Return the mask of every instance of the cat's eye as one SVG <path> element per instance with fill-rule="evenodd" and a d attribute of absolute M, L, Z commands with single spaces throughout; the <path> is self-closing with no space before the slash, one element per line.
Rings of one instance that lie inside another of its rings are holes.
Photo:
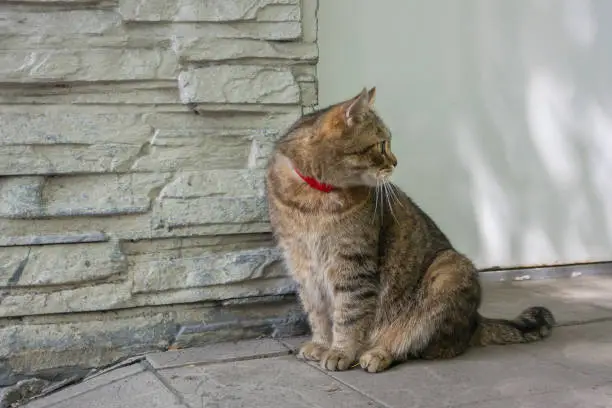
<path fill-rule="evenodd" d="M 379 144 L 380 152 L 383 154 L 387 153 L 386 152 L 387 143 L 388 142 L 384 141 Z"/>

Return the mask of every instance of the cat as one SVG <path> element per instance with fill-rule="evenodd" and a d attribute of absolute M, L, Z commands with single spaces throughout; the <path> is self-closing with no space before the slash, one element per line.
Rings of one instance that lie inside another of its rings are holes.
<path fill-rule="evenodd" d="M 468 258 L 454 249 L 449 240 L 432 219 L 389 179 L 398 162 L 391 149 L 391 133 L 374 109 L 375 89 L 365 89 L 353 98 L 303 116 L 294 123 L 277 143 L 268 163 L 266 180 L 269 214 L 272 229 L 287 266 L 299 287 L 299 296 L 308 318 L 313 338 L 299 348 L 298 357 L 318 362 L 326 370 L 345 370 L 359 365 L 368 372 L 381 372 L 394 363 L 413 358 L 432 359 L 452 358 L 465 352 L 470 346 L 532 342 L 550 336 L 555 320 L 552 313 L 544 307 L 530 307 L 513 320 L 491 319 L 480 316 L 481 288 L 476 267 Z"/>

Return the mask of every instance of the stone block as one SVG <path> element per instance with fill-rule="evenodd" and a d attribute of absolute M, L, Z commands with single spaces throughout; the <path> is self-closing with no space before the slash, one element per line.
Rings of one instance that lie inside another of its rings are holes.
<path fill-rule="evenodd" d="M 9 104 L 56 104 L 67 105 L 90 104 L 116 104 L 120 105 L 133 104 L 147 105 L 156 104 L 180 104 L 176 80 L 149 80 L 145 81 L 112 83 L 74 83 L 58 85 L 41 83 L 33 84 L 14 84 L 10 86 L 5 85 L 0 93 L 0 103 Z M 0 38 L 0 49 L 3 42 Z"/>
<path fill-rule="evenodd" d="M 0 385 L 5 385 L 38 372 L 40 377 L 46 377 L 45 372 L 53 379 L 53 374 L 78 367 L 85 368 L 97 367 L 109 365 L 118 359 L 144 351 L 163 350 L 176 332 L 176 324 L 170 320 L 177 316 L 168 312 L 156 312 L 149 310 L 140 310 L 140 316 L 132 314 L 126 316 L 106 314 L 87 315 L 80 321 L 69 321 L 53 318 L 43 323 L 32 323 L 25 325 L 13 325 L 0 328 L 0 337 L 9 341 L 0 342 Z"/>
<path fill-rule="evenodd" d="M 18 246 L 41 245 L 80 243 L 105 242 L 109 241 L 109 237 L 105 233 L 97 231 L 92 232 L 78 233 L 48 234 L 27 235 L 11 236 L 0 236 L 0 247 Z M 2 222 L 6 224 L 6 219 Z"/>
<path fill-rule="evenodd" d="M 221 341 L 232 341 L 238 338 L 261 338 L 262 335 L 275 337 L 282 336 L 298 336 L 308 332 L 308 325 L 307 320 L 300 307 L 296 307 L 294 310 L 283 316 L 275 318 L 244 320 L 217 324 L 213 323 L 209 324 L 205 323 L 182 327 L 172 346 L 174 348 L 186 348 L 195 347 L 202 344 L 209 344 Z"/>
<path fill-rule="evenodd" d="M 191 68 L 179 74 L 179 87 L 182 103 L 241 103 L 264 104 L 298 104 L 300 100 L 300 89 L 289 68 L 281 67 L 244 65 L 217 65 L 201 68 Z"/>
<path fill-rule="evenodd" d="M 138 156 L 142 149 L 142 145 L 114 143 L 78 145 L 64 145 L 60 144 L 46 145 L 17 145 L 0 147 L 0 175 L 15 176 L 25 174 L 60 174 L 83 173 L 102 173 L 122 170 L 124 163 L 129 163 Z"/>
<path fill-rule="evenodd" d="M 111 10 L 62 10 L 51 12 L 30 12 L 17 9 L 3 11 L 3 15 L 0 19 L 0 33 L 7 36 L 20 35 L 43 39 L 47 36 L 70 36 L 76 34 L 98 35 L 111 33 L 122 24 L 121 15 Z"/>
<path fill-rule="evenodd" d="M 62 5 L 68 5 L 73 7 L 94 6 L 99 6 L 99 7 L 112 5 L 112 0 L 46 0 L 4 0 L 5 3 L 19 5 L 23 5 L 36 6 L 40 7 Z"/>
<path fill-rule="evenodd" d="M 93 312 L 143 306 L 154 306 L 173 305 L 206 301 L 224 301 L 230 299 L 247 299 L 253 297 L 259 297 L 285 295 L 295 293 L 296 283 L 289 277 L 266 278 L 215 286 L 179 288 L 166 291 L 151 291 L 132 294 L 132 286 L 138 283 L 141 288 L 147 286 L 139 281 L 128 281 L 112 283 L 105 283 L 89 286 L 57 289 L 53 288 L 0 290 L 0 297 L 2 304 L 0 311 L 0 317 L 17 317 L 54 314 L 59 313 Z M 277 273 L 283 275 L 282 269 L 278 268 Z M 134 279 L 141 279 L 141 275 Z"/>
<path fill-rule="evenodd" d="M 82 81 L 125 81 L 175 79 L 177 72 L 177 61 L 174 53 L 161 50 L 139 49 L 110 49 L 76 50 L 59 50 L 9 51 L 0 52 L 0 82 L 16 82 L 20 83 Z"/>
<path fill-rule="evenodd" d="M 90 145 L 108 143 L 123 143 L 140 145 L 149 139 L 153 132 L 153 128 L 142 121 L 142 115 L 126 113 L 98 113 L 87 110 L 56 109 L 50 108 L 43 112 L 4 111 L 0 113 L 0 146 L 4 147 L 18 145 L 60 145 L 64 144 L 71 148 L 81 145 Z"/>
<path fill-rule="evenodd" d="M 301 21 L 301 10 L 299 4 L 299 0 L 292 0 L 284 2 L 292 4 L 271 4 L 261 9 L 256 16 L 256 20 L 264 22 L 271 21 Z"/>
<path fill-rule="evenodd" d="M 130 286 L 128 282 L 118 282 L 116 283 L 108 283 L 65 289 L 46 288 L 34 289 L 28 288 L 12 290 L 3 290 L 0 294 L 2 305 L 0 309 L 0 317 L 17 317 L 43 315 L 61 313 L 70 313 L 109 310 L 132 306 Z"/>
<path fill-rule="evenodd" d="M 46 51 L 55 49 L 80 50 L 103 49 L 116 49 L 120 50 L 131 49 L 174 49 L 176 44 L 189 44 L 195 39 L 207 42 L 213 42 L 220 39 L 243 39 L 281 41 L 298 41 L 301 36 L 301 24 L 297 21 L 286 22 L 239 22 L 228 24 L 203 24 L 199 23 L 118 25 L 110 28 L 102 35 L 95 33 L 95 28 L 91 34 L 85 30 L 79 31 L 80 27 L 74 22 L 72 26 L 62 28 L 44 26 L 45 34 L 38 33 L 30 27 L 24 27 L 14 24 L 10 27 L 12 33 L 5 36 L 0 36 L 0 50 L 21 52 L 25 50 L 34 51 Z M 60 15 L 66 17 L 64 12 L 57 11 L 53 13 L 47 13 L 9 14 L 16 19 L 23 19 L 27 21 L 42 20 L 32 16 L 37 14 Z M 0 21 L 1 26 L 6 21 Z M 75 32 L 70 32 L 71 27 Z M 195 44 L 201 43 L 197 40 Z"/>
<path fill-rule="evenodd" d="M 321 0 L 301 0 L 302 10 L 301 9 L 303 30 L 302 40 L 306 42 L 317 42 L 317 22 L 318 2 Z"/>
<path fill-rule="evenodd" d="M 272 234 L 268 233 L 246 233 L 242 234 L 225 235 L 217 234 L 202 236 L 186 236 L 163 238 L 146 239 L 123 241 L 121 245 L 122 252 L 128 256 L 154 257 L 146 259 L 189 257 L 200 256 L 204 252 L 237 250 L 253 248 L 268 247 L 273 246 L 273 241 Z"/>
<path fill-rule="evenodd" d="M 245 224 L 227 223 L 184 226 L 167 229 L 163 228 L 153 229 L 153 215 L 148 213 L 106 217 L 90 216 L 64 217 L 55 217 L 39 219 L 0 219 L 0 228 L 3 232 L 0 236 L 0 243 L 8 243 L 8 245 L 21 242 L 25 245 L 32 240 L 34 236 L 47 237 L 52 240 L 59 239 L 64 235 L 68 237 L 72 234 L 87 234 L 97 230 L 102 230 L 116 239 L 125 240 L 136 240 L 181 237 L 188 237 L 245 234 L 258 234 L 270 232 L 270 223 L 264 222 Z"/>
<path fill-rule="evenodd" d="M 108 113 L 98 113 L 87 110 L 59 110 L 49 109 L 44 112 L 23 112 L 7 111 L 0 113 L 0 175 L 84 173 L 117 171 L 139 155 L 153 134 L 153 128 L 142 121 L 142 115 L 136 114 Z"/>
<path fill-rule="evenodd" d="M 173 27 L 171 31 L 168 30 L 166 39 L 172 37 L 176 37 L 175 42 L 188 42 L 188 38 L 207 38 L 210 42 L 221 38 L 240 39 L 248 39 L 278 41 L 284 41 L 299 40 L 302 34 L 301 23 L 297 21 L 290 21 L 288 22 L 262 23 L 250 22 L 241 22 L 229 24 L 210 24 L 206 25 L 196 24 L 191 25 L 184 23 L 179 27 Z M 147 28 L 146 31 L 162 35 L 167 33 L 161 29 L 157 29 Z"/>
<path fill-rule="evenodd" d="M 167 174 L 157 173 L 138 174 L 52 177 L 46 178 L 41 182 L 30 177 L 22 182 L 20 177 L 15 178 L 10 177 L 0 180 L 0 195 L 3 199 L 0 208 L 0 217 L 15 218 L 37 218 L 53 216 L 59 217 L 97 215 L 113 215 L 143 213 L 148 212 L 159 191 L 171 177 Z M 22 203 L 28 204 L 27 208 L 22 208 Z"/>
<path fill-rule="evenodd" d="M 42 199 L 41 194 L 45 181 L 45 177 L 35 176 L 27 177 L 8 177 L 0 178 L 0 217 L 21 217 L 25 218 L 34 217 L 41 213 Z"/>
<path fill-rule="evenodd" d="M 188 258 L 201 255 L 206 252 L 225 250 L 226 251 L 265 247 L 269 247 L 273 246 L 272 234 L 268 233 L 253 233 L 249 234 L 221 235 L 196 236 L 188 237 L 175 237 L 151 239 L 147 239 L 123 241 L 121 244 L 121 251 L 135 263 L 141 260 L 163 259 L 183 257 Z M 139 260 L 132 257 L 147 257 Z"/>
<path fill-rule="evenodd" d="M 317 86 L 316 82 L 299 82 L 300 89 L 301 93 L 301 104 L 305 106 L 318 106 L 318 97 Z"/>
<path fill-rule="evenodd" d="M 129 304 L 137 306 L 167 305 L 208 301 L 248 300 L 250 298 L 259 298 L 272 296 L 289 295 L 294 294 L 297 286 L 294 280 L 289 277 L 281 277 L 277 278 L 258 279 L 232 284 L 227 284 L 218 286 L 194 287 L 183 289 L 177 289 L 169 291 L 136 294 Z M 206 330 L 217 330 L 214 325 Z M 210 332 L 206 335 L 210 338 Z"/>
<path fill-rule="evenodd" d="M 148 212 L 156 197 L 156 193 L 171 177 L 167 174 L 146 174 L 105 175 L 101 176 L 77 176 L 64 178 L 59 177 L 47 182 L 42 195 L 46 204 L 45 215 L 62 216 L 89 215 L 113 215 Z"/>
<path fill-rule="evenodd" d="M 316 44 L 312 43 L 290 42 L 278 42 L 243 39 L 238 40 L 234 39 L 220 39 L 213 41 L 207 38 L 175 38 L 173 46 L 174 49 L 182 59 L 195 62 L 246 59 L 285 59 L 289 61 L 301 61 L 314 63 L 317 60 L 318 52 Z"/>
<path fill-rule="evenodd" d="M 181 132 L 190 133 L 212 130 L 220 132 L 238 130 L 242 132 L 247 130 L 257 137 L 267 137 L 275 134 L 280 130 L 287 128 L 301 116 L 301 108 L 297 106 L 276 106 L 272 107 L 257 105 L 235 105 L 231 106 L 220 104 L 207 104 L 198 106 L 194 110 L 199 114 L 179 112 L 159 112 L 146 115 L 145 122 L 154 129 L 177 133 Z"/>
<path fill-rule="evenodd" d="M 316 65 L 308 64 L 296 64 L 291 67 L 294 76 L 298 82 L 310 82 L 317 83 Z"/>
<path fill-rule="evenodd" d="M 0 247 L 0 287 L 35 287 L 39 286 L 98 282 L 126 272 L 127 268 L 126 260 L 116 243 L 92 243 L 88 244 L 48 245 L 29 247 Z"/>
<path fill-rule="evenodd" d="M 173 199 L 188 199 L 218 197 L 243 197 L 248 198 L 265 196 L 265 170 L 262 169 L 258 170 L 212 170 L 205 172 L 192 172 L 179 174 L 178 176 L 166 185 L 159 195 L 162 200 Z"/>
<path fill-rule="evenodd" d="M 159 200 L 153 211 L 154 223 L 154 228 L 165 228 L 170 229 L 195 225 L 216 224 L 238 224 L 268 222 L 267 206 L 263 181 L 263 171 L 241 170 L 234 171 L 212 171 L 200 174 L 181 175 L 169 184 L 161 191 Z"/>
<path fill-rule="evenodd" d="M 149 0 L 145 2 L 134 0 L 119 0 L 119 10 L 125 21 L 157 21 L 192 22 L 230 22 L 251 20 L 264 22 L 269 21 L 300 21 L 300 7 L 299 0 L 234 0 L 230 2 L 223 0 L 209 0 L 204 2 L 196 0 L 178 0 L 170 2 L 162 0 Z"/>
<path fill-rule="evenodd" d="M 267 133 L 263 132 L 263 133 L 253 138 L 248 160 L 248 168 L 253 169 L 264 169 L 266 168 L 270 157 L 279 138 L 283 136 L 283 133 Z"/>
<path fill-rule="evenodd" d="M 193 129 L 187 130 L 161 129 L 156 131 L 146 154 L 135 159 L 129 170 L 134 171 L 159 171 L 163 172 L 223 169 L 238 169 L 247 167 L 252 142 L 251 130 L 208 130 L 204 129 L 198 130 Z"/>
<path fill-rule="evenodd" d="M 246 197 L 236 198 L 228 197 L 222 198 L 206 197 L 191 199 L 164 199 L 154 210 L 154 228 L 163 228 L 172 229 L 197 225 L 214 224 L 237 224 L 260 223 L 268 221 L 267 204 L 264 197 Z"/>
<path fill-rule="evenodd" d="M 281 261 L 280 252 L 274 248 L 258 248 L 225 252 L 220 252 L 216 247 L 209 247 L 200 256 L 186 257 L 176 257 L 172 255 L 164 255 L 157 257 L 140 257 L 140 259 L 133 259 L 134 293 L 149 293 L 180 289 L 184 289 L 233 284 L 258 279 L 272 278 L 285 276 L 286 272 Z"/>
<path fill-rule="evenodd" d="M 243 237 L 230 236 L 181 237 L 171 238 L 131 240 L 122 242 L 122 252 L 128 256 L 165 255 L 181 256 L 186 251 L 189 253 L 194 250 L 198 253 L 202 251 L 202 248 L 219 245 L 227 242 L 242 241 Z M 259 241 L 269 241 L 270 237 L 266 234 L 244 235 L 244 242 L 250 242 L 249 238 Z"/>

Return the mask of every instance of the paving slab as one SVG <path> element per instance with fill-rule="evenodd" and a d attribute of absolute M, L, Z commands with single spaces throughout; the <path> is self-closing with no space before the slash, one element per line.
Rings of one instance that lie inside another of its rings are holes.
<path fill-rule="evenodd" d="M 26 406 L 29 408 L 38 408 L 49 407 L 71 398 L 73 398 L 122 379 L 136 375 L 144 371 L 144 367 L 139 364 L 135 364 L 126 367 L 120 368 L 92 378 L 84 380 L 83 382 L 70 386 L 50 395 L 38 400 L 33 401 Z"/>
<path fill-rule="evenodd" d="M 612 320 L 607 322 L 591 323 L 573 326 L 559 327 L 555 329 L 552 336 L 544 342 L 514 346 L 518 350 L 530 354 L 533 358 L 561 365 L 591 376 L 597 376 L 604 380 L 612 381 Z"/>
<path fill-rule="evenodd" d="M 588 375 L 552 362 L 535 358 L 531 354 L 519 352 L 514 346 L 492 346 L 484 348 L 474 348 L 464 355 L 454 359 L 442 361 L 410 361 L 399 365 L 383 373 L 371 374 L 359 370 L 331 373 L 333 377 L 373 399 L 391 407 L 449 407 L 499 399 L 524 397 L 559 390 L 577 389 L 604 384 L 601 377 Z"/>
<path fill-rule="evenodd" d="M 459 406 L 454 408 L 547 408 L 551 407 L 558 408 L 608 408 L 612 407 L 612 385 L 608 384 L 606 385 L 582 388 L 578 388 L 516 398 L 510 398 L 492 401 L 485 401 L 478 403 Z"/>
<path fill-rule="evenodd" d="M 544 295 L 554 300 L 559 300 L 568 303 L 573 304 L 577 303 L 582 304 L 588 304 L 605 309 L 612 310 L 612 275 L 600 275 L 598 276 L 586 276 L 569 279 L 557 279 L 534 281 L 529 283 L 528 287 L 535 291 Z"/>
<path fill-rule="evenodd" d="M 249 340 L 237 342 L 229 342 L 212 344 L 201 347 L 190 348 L 181 350 L 147 354 L 147 359 L 153 368 L 158 369 L 163 369 L 195 364 L 206 364 L 230 361 L 277 356 L 289 354 L 290 350 L 280 342 L 273 339 L 263 339 Z"/>
<path fill-rule="evenodd" d="M 185 402 L 192 408 L 214 407 L 219 408 L 237 408 L 241 407 L 256 408 L 309 408 L 313 407 L 322 408 L 364 408 L 381 407 L 379 405 L 327 375 L 327 374 L 296 359 L 292 356 L 230 362 L 222 364 L 186 367 L 164 370 L 159 372 L 173 388 L 183 396 Z"/>
<path fill-rule="evenodd" d="M 179 402 L 179 398 L 169 391 L 157 377 L 152 372 L 140 372 L 140 373 L 117 380 L 66 399 L 49 404 L 47 398 L 24 405 L 27 408 L 119 408 L 188 408 Z"/>
<path fill-rule="evenodd" d="M 548 307 L 552 311 L 560 325 L 565 325 L 609 318 L 612 319 L 612 308 L 603 307 L 610 301 L 612 290 L 612 276 L 595 276 L 567 279 L 496 283 L 488 282 L 483 282 L 483 300 L 481 312 L 484 316 L 495 318 L 514 318 L 527 307 L 536 305 Z"/>
<path fill-rule="evenodd" d="M 310 340 L 312 336 L 306 335 L 308 336 L 301 336 L 286 338 L 279 339 L 279 341 L 289 349 L 290 349 L 292 353 L 297 353 L 297 352 L 302 344 Z"/>

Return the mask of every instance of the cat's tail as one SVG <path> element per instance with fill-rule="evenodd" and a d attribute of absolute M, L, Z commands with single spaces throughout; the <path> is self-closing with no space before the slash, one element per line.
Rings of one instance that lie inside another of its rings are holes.
<path fill-rule="evenodd" d="M 551 335 L 552 328 L 555 324 L 555 320 L 551 311 L 544 307 L 531 307 L 523 311 L 519 316 L 512 320 L 496 319 L 492 319 L 479 316 L 479 324 L 472 338 L 472 345 L 498 345 L 524 343 L 539 341 Z"/>

